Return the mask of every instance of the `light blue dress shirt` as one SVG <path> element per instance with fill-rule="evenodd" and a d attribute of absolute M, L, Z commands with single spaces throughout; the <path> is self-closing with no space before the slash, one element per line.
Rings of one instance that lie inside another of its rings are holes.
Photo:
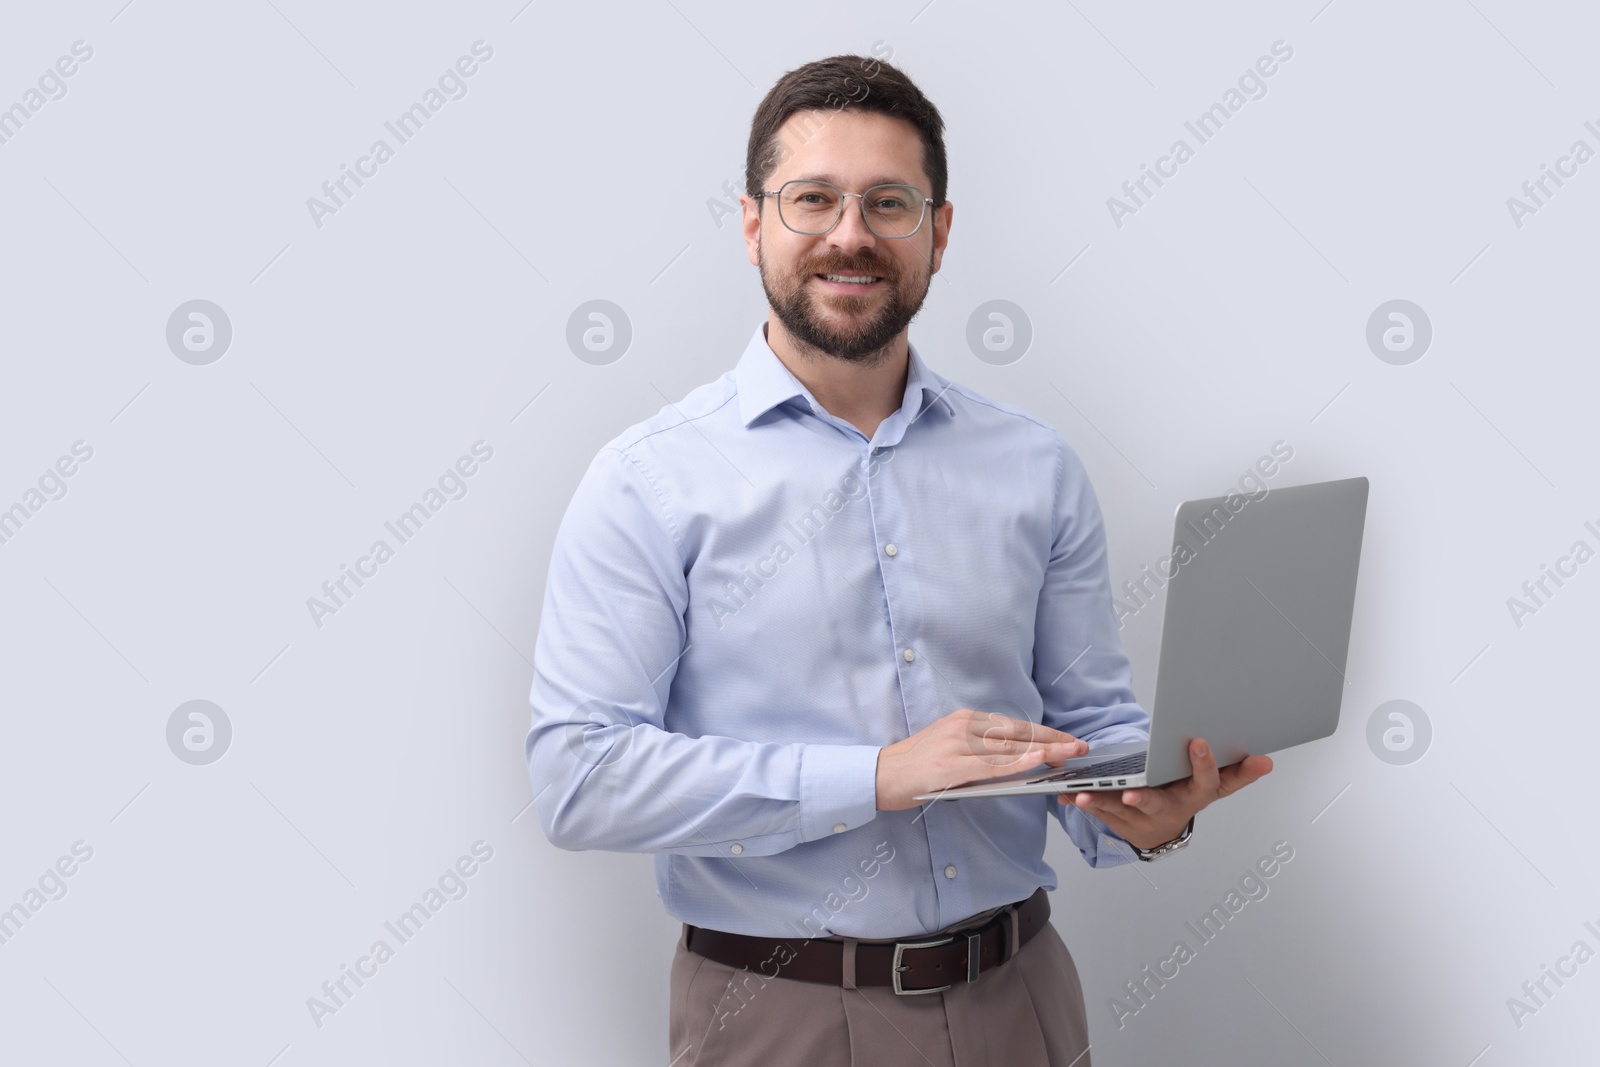
<path fill-rule="evenodd" d="M 903 404 L 868 437 L 826 411 L 769 348 L 763 321 L 734 369 L 611 440 L 591 461 L 555 537 L 536 646 L 526 753 L 541 827 L 557 847 L 654 853 L 658 892 L 669 915 L 696 926 L 760 936 L 912 937 L 1057 885 L 1042 853 L 1052 814 L 1093 868 L 1131 861 L 1130 847 L 1098 820 L 1047 795 L 941 801 L 899 812 L 876 811 L 877 752 L 963 707 L 1046 723 L 1095 744 L 1148 739 L 1149 714 L 1136 703 L 1112 605 L 1102 513 L 1081 460 L 1047 422 L 933 373 L 912 344 Z"/>

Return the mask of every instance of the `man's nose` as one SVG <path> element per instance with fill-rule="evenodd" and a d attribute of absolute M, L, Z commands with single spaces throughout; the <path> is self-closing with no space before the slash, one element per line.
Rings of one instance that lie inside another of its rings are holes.
<path fill-rule="evenodd" d="M 853 250 L 868 247 L 874 247 L 879 239 L 866 225 L 859 198 L 853 196 L 845 198 L 842 214 L 834 228 L 826 235 L 829 244 L 842 250 Z"/>

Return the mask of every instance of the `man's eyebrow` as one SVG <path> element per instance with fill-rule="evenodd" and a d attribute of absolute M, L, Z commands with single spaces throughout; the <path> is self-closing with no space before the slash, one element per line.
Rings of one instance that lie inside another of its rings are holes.
<path fill-rule="evenodd" d="M 866 180 L 866 187 L 887 184 L 911 185 L 915 188 L 915 183 L 898 176 L 879 175 Z M 816 180 L 827 181 L 842 188 L 846 184 L 837 177 L 830 174 L 806 174 L 790 180 Z"/>

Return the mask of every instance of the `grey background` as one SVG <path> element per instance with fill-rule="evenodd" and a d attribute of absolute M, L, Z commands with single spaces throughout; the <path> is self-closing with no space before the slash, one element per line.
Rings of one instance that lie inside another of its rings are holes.
<path fill-rule="evenodd" d="M 1506 1002 L 1600 923 L 1587 775 L 1519 785 L 1510 768 L 1594 748 L 1592 657 L 1600 563 L 1589 562 L 1518 628 L 1505 601 L 1600 522 L 1593 434 L 1596 160 L 1518 227 L 1505 202 L 1600 120 L 1591 8 L 1499 0 L 1211 5 L 828 3 L 797 9 L 724 3 L 347 5 L 110 1 L 6 8 L 0 40 L 0 107 L 15 103 L 80 39 L 94 54 L 0 149 L 5 390 L 0 391 L 0 508 L 17 503 L 81 439 L 94 453 L 0 550 L 5 743 L 0 749 L 0 908 L 19 902 L 78 840 L 94 853 L 0 950 L 0 1060 L 83 1064 L 668 1063 L 666 971 L 678 927 L 660 910 L 648 856 L 563 853 L 542 840 L 521 755 L 534 640 L 552 534 L 579 474 L 602 441 L 732 366 L 766 306 L 736 227 L 707 208 L 741 177 L 752 109 L 782 71 L 834 52 L 874 50 L 914 76 L 947 117 L 954 223 L 948 254 L 911 336 L 938 371 L 1050 419 L 1085 458 L 1105 509 L 1114 585 L 1165 554 L 1177 502 L 1224 491 L 1280 438 L 1296 450 L 1272 485 L 1365 474 L 1373 481 L 1343 720 L 1333 738 L 1282 754 L 1267 780 L 1200 815 L 1194 846 L 1174 860 L 1095 872 L 1055 833 L 1056 921 L 1083 974 L 1098 1065 L 1180 1061 L 1448 1065 L 1571 1062 L 1591 1055 L 1600 963 L 1590 962 L 1518 1027 Z M 1107 1005 L 1280 840 L 1295 850 L 1269 887 L 1120 1029 Z M 1106 203 L 1280 39 L 1294 56 L 1138 213 L 1115 226 Z M 494 57 L 334 215 L 315 225 L 305 204 L 481 38 Z M 493 858 L 320 1029 L 305 1004 L 480 840 Z M 306 605 L 480 439 L 494 455 L 346 605 L 316 626 Z M 1425 309 L 1433 339 L 1422 359 L 1396 366 L 1367 348 L 1368 316 L 1396 298 Z M 565 343 L 569 315 L 595 298 L 625 309 L 633 341 L 615 363 L 580 360 Z M 208 366 L 181 361 L 166 344 L 168 317 L 196 298 L 226 311 L 232 344 Z M 1010 300 L 1029 317 L 1031 348 L 1009 364 L 981 358 L 965 343 L 970 316 L 988 300 Z M 196 766 L 168 748 L 168 719 L 192 699 L 220 706 L 233 732 L 223 758 Z M 1423 757 L 1396 764 L 1369 745 L 1369 716 L 1396 699 L 1423 710 L 1432 732 Z M 1160 602 L 1124 629 L 1141 701 L 1153 698 Z"/>

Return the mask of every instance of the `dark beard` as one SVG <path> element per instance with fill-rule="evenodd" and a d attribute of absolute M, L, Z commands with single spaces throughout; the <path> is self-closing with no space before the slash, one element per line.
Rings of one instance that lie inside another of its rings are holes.
<path fill-rule="evenodd" d="M 790 296 L 774 292 L 762 252 L 758 247 L 758 261 L 764 292 L 776 316 L 791 336 L 804 348 L 849 362 L 871 366 L 886 358 L 890 343 L 912 322 L 925 300 L 929 286 L 924 284 L 914 300 L 909 299 L 899 280 L 891 280 L 886 272 L 876 269 L 829 270 L 824 273 L 871 274 L 885 279 L 879 284 L 885 287 L 880 308 L 867 319 L 841 333 L 826 325 L 817 313 L 812 274 L 806 273 Z M 846 296 L 831 297 L 846 313 L 859 312 L 873 296 Z"/>

